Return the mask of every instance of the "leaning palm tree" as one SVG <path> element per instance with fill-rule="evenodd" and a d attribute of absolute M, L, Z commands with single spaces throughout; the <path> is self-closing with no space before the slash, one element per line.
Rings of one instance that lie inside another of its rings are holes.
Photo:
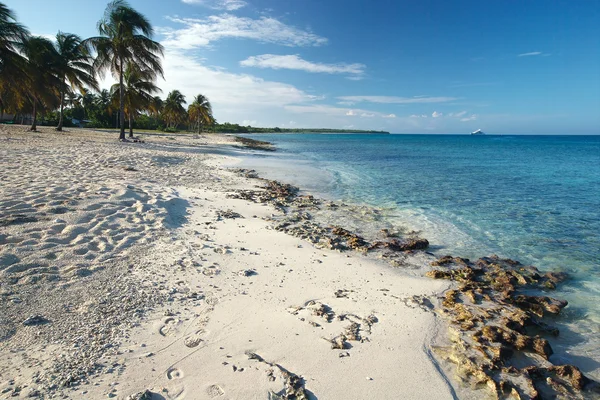
<path fill-rule="evenodd" d="M 174 90 L 169 93 L 165 101 L 163 109 L 163 116 L 167 123 L 168 127 L 174 128 L 181 122 L 185 120 L 186 115 L 186 111 L 183 105 L 186 104 L 185 97 L 179 90 Z"/>
<path fill-rule="evenodd" d="M 152 40 L 153 30 L 152 26 L 146 17 L 132 8 L 125 0 L 114 0 L 107 5 L 103 19 L 99 21 L 97 26 L 100 36 L 89 38 L 85 42 L 93 47 L 97 54 L 94 64 L 95 69 L 102 75 L 109 68 L 113 76 L 119 80 L 120 140 L 125 140 L 124 89 L 124 71 L 128 64 L 135 65 L 139 70 L 151 71 L 156 75 L 164 76 L 160 59 L 163 53 L 163 48 L 161 44 Z"/>
<path fill-rule="evenodd" d="M 9 105 L 9 100 L 13 107 L 18 107 L 22 106 L 25 99 L 24 93 L 21 89 L 24 78 L 26 61 L 20 54 L 23 50 L 24 43 L 29 36 L 29 32 L 24 26 L 17 22 L 14 13 L 2 3 L 0 3 L 0 101 L 3 109 Z"/>
<path fill-rule="evenodd" d="M 40 107 L 52 108 L 58 105 L 59 94 L 64 88 L 63 83 L 60 78 L 59 60 L 59 56 L 52 42 L 46 38 L 33 36 L 24 42 L 23 53 L 27 59 L 26 68 L 26 75 L 22 83 L 32 109 L 33 122 L 30 130 L 35 131 L 37 128 L 37 112 Z"/>
<path fill-rule="evenodd" d="M 56 49 L 59 56 L 59 76 L 62 81 L 63 85 L 60 95 L 61 100 L 59 122 L 56 130 L 61 132 L 63 125 L 63 115 L 65 91 L 68 83 L 72 89 L 76 89 L 85 94 L 85 86 L 98 90 L 98 84 L 95 78 L 90 53 L 80 37 L 74 34 L 58 32 L 56 39 Z"/>
<path fill-rule="evenodd" d="M 188 115 L 191 122 L 196 125 L 199 135 L 201 132 L 202 126 L 205 124 L 210 125 L 214 123 L 214 119 L 212 113 L 212 108 L 210 102 L 207 97 L 199 93 L 194 99 L 194 100 L 188 109 Z"/>
<path fill-rule="evenodd" d="M 149 109 L 153 100 L 153 94 L 161 91 L 154 83 L 154 73 L 151 71 L 138 70 L 133 64 L 128 64 L 123 75 L 123 96 L 124 110 L 129 120 L 129 137 L 133 139 L 133 125 L 134 117 L 138 115 L 140 111 Z M 111 86 L 111 91 L 113 98 L 113 102 L 118 104 L 121 92 L 119 83 Z"/>

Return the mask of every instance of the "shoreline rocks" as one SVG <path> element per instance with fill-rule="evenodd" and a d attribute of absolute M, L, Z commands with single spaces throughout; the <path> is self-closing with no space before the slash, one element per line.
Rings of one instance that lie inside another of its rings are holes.
<path fill-rule="evenodd" d="M 550 343 L 542 335 L 558 336 L 559 330 L 540 320 L 548 315 L 557 316 L 568 302 L 545 296 L 531 295 L 534 291 L 551 290 L 568 277 L 564 273 L 542 272 L 532 266 L 525 266 L 514 260 L 502 259 L 496 256 L 484 257 L 474 262 L 464 258 L 445 256 L 431 263 L 438 268 L 426 273 L 429 278 L 457 281 L 458 287 L 447 291 L 441 303 L 441 312 L 450 322 L 452 346 L 448 348 L 437 348 L 437 353 L 447 360 L 455 364 L 461 378 L 476 388 L 487 387 L 495 398 L 540 399 L 549 398 L 562 399 L 585 398 L 592 395 L 600 396 L 600 385 L 583 375 L 577 367 L 572 365 L 554 365 L 550 359 L 553 353 Z"/>

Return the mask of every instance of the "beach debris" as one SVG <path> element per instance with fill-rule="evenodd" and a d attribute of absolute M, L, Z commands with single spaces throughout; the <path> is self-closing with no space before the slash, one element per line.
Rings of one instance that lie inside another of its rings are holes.
<path fill-rule="evenodd" d="M 342 350 L 346 349 L 350 347 L 348 343 L 346 341 L 347 339 L 345 335 L 341 334 L 331 339 L 325 339 L 328 340 L 331 344 L 331 349 L 337 349 Z"/>
<path fill-rule="evenodd" d="M 312 315 L 320 317 L 329 322 L 334 318 L 335 314 L 332 309 L 328 305 L 315 301 L 311 300 L 305 304 L 304 308 L 305 308 L 311 311 Z"/>
<path fill-rule="evenodd" d="M 557 316 L 568 302 L 549 297 L 533 295 L 535 291 L 554 289 L 567 275 L 559 272 L 542 272 L 532 266 L 525 266 L 516 261 L 495 256 L 484 257 L 474 262 L 464 258 L 446 256 L 432 262 L 432 266 L 443 268 L 429 271 L 426 276 L 436 279 L 447 279 L 457 282 L 459 287 L 446 291 L 441 303 L 441 311 L 451 322 L 453 345 L 447 348 L 436 347 L 436 353 L 456 364 L 460 375 L 477 386 L 485 386 L 498 398 L 555 398 L 562 399 L 583 398 L 588 394 L 600 395 L 600 385 L 584 376 L 575 365 L 554 365 L 550 360 L 553 350 L 548 340 L 538 334 L 532 336 L 531 331 L 542 334 L 559 335 L 558 329 L 540 320 L 546 316 Z"/>
<path fill-rule="evenodd" d="M 342 289 L 338 289 L 334 294 L 335 297 L 338 298 L 348 298 L 348 294 L 354 291 L 350 290 Z"/>
<path fill-rule="evenodd" d="M 244 217 L 240 214 L 230 209 L 224 211 L 223 210 L 219 210 L 216 212 L 217 216 L 217 221 L 221 221 L 223 219 L 233 219 L 242 218 Z"/>
<path fill-rule="evenodd" d="M 45 324 L 50 322 L 48 319 L 41 315 L 33 315 L 29 317 L 23 322 L 24 327 L 25 326 L 32 326 Z"/>
<path fill-rule="evenodd" d="M 247 269 L 238 272 L 238 275 L 248 277 L 253 276 L 259 274 L 253 269 Z"/>
<path fill-rule="evenodd" d="M 154 396 L 153 397 L 153 392 L 150 392 L 152 391 L 146 389 L 146 390 L 133 394 L 127 397 L 127 400 L 152 400 Z"/>
<path fill-rule="evenodd" d="M 248 356 L 249 360 L 255 360 L 265 364 L 272 368 L 272 370 L 267 370 L 267 374 L 269 375 L 269 379 L 274 378 L 274 369 L 277 369 L 283 377 L 285 388 L 278 393 L 270 392 L 269 397 L 270 399 L 293 400 L 308 400 L 308 394 L 305 388 L 305 382 L 303 378 L 286 369 L 279 364 L 270 362 L 266 360 L 259 355 L 249 351 L 245 353 Z"/>

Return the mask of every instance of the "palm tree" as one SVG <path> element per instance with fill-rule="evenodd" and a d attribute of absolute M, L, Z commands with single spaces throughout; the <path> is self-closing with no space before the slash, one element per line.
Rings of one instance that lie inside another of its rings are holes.
<path fill-rule="evenodd" d="M 88 90 L 84 89 L 82 93 L 81 103 L 84 110 L 84 118 L 89 118 L 89 112 L 91 107 L 96 103 L 96 99 L 97 99 L 95 94 Z"/>
<path fill-rule="evenodd" d="M 58 105 L 59 93 L 64 90 L 63 83 L 59 77 L 59 73 L 60 58 L 52 42 L 46 38 L 33 36 L 24 42 L 23 53 L 27 59 L 26 68 L 26 75 L 23 86 L 32 108 L 33 121 L 30 130 L 35 131 L 37 127 L 37 116 L 38 106 L 54 107 Z"/>
<path fill-rule="evenodd" d="M 78 94 L 70 90 L 66 93 L 64 100 L 65 105 L 71 108 L 74 108 L 81 107 L 82 98 L 81 94 Z"/>
<path fill-rule="evenodd" d="M 150 115 L 156 118 L 158 118 L 161 114 L 163 110 L 164 104 L 163 100 L 158 96 L 154 96 L 156 97 L 153 97 L 151 102 L 148 108 Z"/>
<path fill-rule="evenodd" d="M 29 36 L 29 32 L 24 26 L 17 22 L 14 13 L 2 3 L 0 3 L 0 106 L 2 114 L 9 103 L 13 107 L 19 107 L 23 104 L 24 98 L 24 93 L 21 89 L 20 85 L 23 81 L 24 77 L 26 60 L 19 54 L 23 49 L 23 45 Z"/>
<path fill-rule="evenodd" d="M 80 37 L 74 34 L 58 32 L 56 39 L 56 50 L 59 56 L 59 76 L 63 85 L 60 95 L 61 100 L 59 122 L 56 130 L 61 132 L 63 125 L 63 117 L 64 101 L 63 101 L 67 83 L 71 86 L 72 89 L 76 89 L 83 93 L 86 86 L 99 90 L 98 84 L 94 76 L 94 71 L 91 63 L 92 59 L 87 48 Z"/>
<path fill-rule="evenodd" d="M 99 21 L 97 26 L 100 36 L 90 38 L 86 40 L 95 50 L 97 54 L 94 64 L 95 70 L 102 74 L 109 68 L 113 76 L 119 80 L 120 140 L 125 140 L 124 115 L 124 71 L 128 64 L 135 65 L 139 70 L 151 71 L 156 75 L 164 76 L 160 60 L 163 53 L 163 48 L 161 44 L 152 40 L 153 30 L 152 26 L 146 17 L 132 8 L 125 0 L 114 0 L 107 5 L 103 19 Z"/>
<path fill-rule="evenodd" d="M 108 90 L 104 89 L 98 94 L 98 95 L 95 99 L 95 106 L 101 111 L 105 113 L 110 114 L 112 110 L 112 101 L 111 94 Z"/>
<path fill-rule="evenodd" d="M 129 120 L 129 137 L 133 139 L 133 122 L 134 118 L 140 111 L 149 109 L 153 100 L 153 94 L 161 91 L 154 83 L 154 73 L 151 71 L 138 70 L 136 66 L 128 63 L 123 75 L 123 96 L 124 110 Z M 119 84 L 115 84 L 111 88 L 114 104 L 119 102 L 121 90 Z"/>
<path fill-rule="evenodd" d="M 174 90 L 169 93 L 165 101 L 163 109 L 163 116 L 167 123 L 168 127 L 175 127 L 186 118 L 186 111 L 182 104 L 187 104 L 185 100 L 185 96 L 178 90 Z"/>
<path fill-rule="evenodd" d="M 191 105 L 189 106 L 188 111 L 189 118 L 191 122 L 197 125 L 197 129 L 199 134 L 201 133 L 201 128 L 203 124 L 209 125 L 214 123 L 214 119 L 212 113 L 212 108 L 208 98 L 201 94 L 198 94 L 195 98 Z"/>

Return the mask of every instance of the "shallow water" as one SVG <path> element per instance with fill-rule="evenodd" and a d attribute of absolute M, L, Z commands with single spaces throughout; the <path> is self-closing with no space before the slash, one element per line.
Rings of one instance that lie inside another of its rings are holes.
<path fill-rule="evenodd" d="M 273 154 L 257 154 L 245 158 L 241 167 L 257 169 L 263 176 L 296 184 L 306 190 L 324 197 L 382 208 L 387 220 L 397 225 L 420 231 L 432 244 L 432 249 L 439 255 L 450 254 L 473 258 L 494 253 L 547 269 L 567 271 L 574 277 L 555 294 L 570 301 L 570 305 L 565 311 L 565 319 L 572 331 L 556 341 L 555 346 L 564 347 L 563 357 L 578 358 L 585 371 L 598 375 L 600 366 L 600 314 L 600 263 L 600 136 L 480 136 L 458 135 L 326 135 L 318 134 L 284 135 L 249 135 L 273 142 L 279 151 Z"/>

